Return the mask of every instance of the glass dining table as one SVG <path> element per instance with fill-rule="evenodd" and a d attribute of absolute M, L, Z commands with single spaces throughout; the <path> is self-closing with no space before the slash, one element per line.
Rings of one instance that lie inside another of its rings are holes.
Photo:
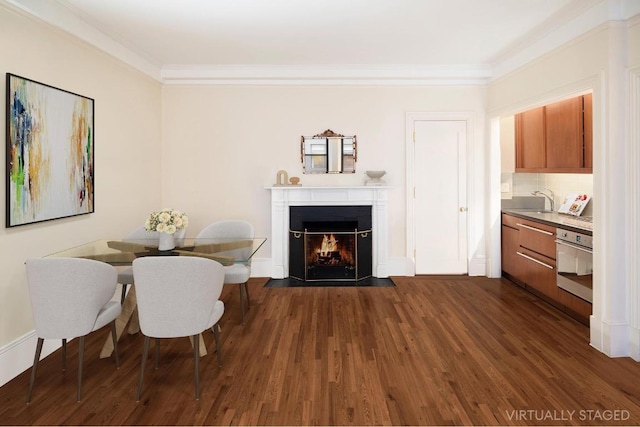
<path fill-rule="evenodd" d="M 50 254 L 45 257 L 67 257 L 93 259 L 107 263 L 121 269 L 129 267 L 136 258 L 147 256 L 191 256 L 202 257 L 214 260 L 226 266 L 238 263 L 247 264 L 266 241 L 267 238 L 191 238 L 177 239 L 175 249 L 164 251 L 158 250 L 158 239 L 110 239 L 98 240 Z M 116 332 L 118 340 L 128 325 L 128 334 L 134 334 L 140 331 L 138 319 L 135 287 L 132 285 L 123 303 L 121 314 L 116 320 Z M 100 354 L 100 358 L 110 357 L 113 351 L 113 342 L 109 337 L 105 342 Z M 206 355 L 207 351 L 201 335 L 200 338 L 200 356 Z"/>

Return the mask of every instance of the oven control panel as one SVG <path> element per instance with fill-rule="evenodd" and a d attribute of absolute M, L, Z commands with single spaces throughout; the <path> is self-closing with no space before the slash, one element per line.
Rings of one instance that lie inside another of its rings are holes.
<path fill-rule="evenodd" d="M 567 242 L 593 249 L 593 237 L 585 234 L 575 232 L 568 230 L 557 228 L 556 233 L 557 239 Z"/>

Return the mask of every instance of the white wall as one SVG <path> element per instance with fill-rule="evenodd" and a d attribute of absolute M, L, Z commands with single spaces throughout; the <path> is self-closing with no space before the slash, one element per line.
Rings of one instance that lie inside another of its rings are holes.
<path fill-rule="evenodd" d="M 160 114 L 161 91 L 158 83 L 80 41 L 22 14 L 4 3 L 0 3 L 0 70 L 3 74 L 0 87 L 3 97 L 6 91 L 4 73 L 8 72 L 93 98 L 95 103 L 95 213 L 77 217 L 12 228 L 0 228 L 0 255 L 2 270 L 0 281 L 0 385 L 32 363 L 35 341 L 24 264 L 27 258 L 41 256 L 89 241 L 123 234 L 144 221 L 150 208 L 159 207 L 161 194 L 160 146 L 161 140 Z M 5 129 L 5 101 L 0 103 L 0 128 Z M 1 209 L 1 222 L 5 223 L 5 209 Z M 5 149 L 0 156 L 4 171 Z M 5 188 L 5 171 L 0 178 Z"/>
<path fill-rule="evenodd" d="M 594 92 L 594 145 L 593 204 L 595 249 L 594 254 L 594 301 L 591 322 L 591 344 L 611 356 L 631 355 L 629 334 L 638 328 L 630 321 L 637 315 L 628 303 L 631 293 L 629 285 L 638 279 L 629 277 L 625 267 L 627 262 L 635 262 L 638 258 L 631 258 L 625 246 L 625 219 L 628 199 L 637 199 L 637 194 L 628 194 L 629 184 L 625 176 L 628 166 L 625 162 L 625 151 L 629 141 L 627 133 L 627 93 L 625 71 L 627 59 L 632 57 L 632 46 L 638 49 L 637 36 L 627 29 L 627 23 L 612 21 L 593 30 L 490 84 L 488 94 L 489 118 L 504 116 L 590 90 Z M 495 256 L 499 245 L 495 239 L 500 233 L 496 228 L 499 209 L 497 205 L 491 207 L 490 218 L 492 241 L 491 255 Z"/>
<path fill-rule="evenodd" d="M 270 192 L 263 187 L 274 185 L 278 169 L 285 169 L 290 176 L 299 176 L 303 186 L 363 185 L 366 170 L 386 170 L 385 181 L 393 187 L 389 196 L 389 256 L 404 266 L 406 259 L 405 118 L 407 112 L 468 112 L 477 115 L 475 146 L 470 148 L 470 181 L 480 183 L 478 190 L 468 196 L 475 206 L 482 205 L 484 174 L 483 161 L 484 143 L 483 138 L 485 87 L 368 87 L 338 86 L 332 87 L 282 86 L 165 86 L 163 90 L 163 128 L 165 156 L 163 162 L 163 201 L 190 214 L 190 228 L 193 235 L 211 221 L 234 217 L 247 219 L 254 223 L 257 235 L 270 237 Z M 358 157 L 355 174 L 303 175 L 300 148 L 300 136 L 320 133 L 329 128 L 341 134 L 357 135 Z M 470 235 L 478 241 L 471 242 L 474 253 L 484 264 L 484 244 L 479 244 L 483 237 L 483 209 L 478 209 L 470 215 Z M 271 257 L 270 242 L 257 255 L 258 259 Z M 390 271 L 391 275 L 405 272 Z"/>

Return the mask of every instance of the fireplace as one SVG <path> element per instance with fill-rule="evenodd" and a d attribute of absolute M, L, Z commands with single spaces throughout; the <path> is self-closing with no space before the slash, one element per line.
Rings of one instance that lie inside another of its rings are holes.
<path fill-rule="evenodd" d="M 289 261 L 290 230 L 301 231 L 302 224 L 290 224 L 290 207 L 328 207 L 332 206 L 355 207 L 366 207 L 370 213 L 371 217 L 369 227 L 358 226 L 358 232 L 371 228 L 372 232 L 370 236 L 372 241 L 371 258 L 371 276 L 378 278 L 389 278 L 388 265 L 388 249 L 389 245 L 388 226 L 388 192 L 390 187 L 382 186 L 324 187 L 296 186 L 271 186 L 265 188 L 271 192 L 271 235 L 272 269 L 270 274 L 273 279 L 283 279 L 291 276 Z M 320 218 L 316 221 L 331 220 Z"/>
<path fill-rule="evenodd" d="M 290 211 L 289 254 L 289 276 L 304 281 L 356 281 L 370 277 L 372 273 L 372 245 L 373 235 L 371 225 L 371 206 L 291 206 Z"/>

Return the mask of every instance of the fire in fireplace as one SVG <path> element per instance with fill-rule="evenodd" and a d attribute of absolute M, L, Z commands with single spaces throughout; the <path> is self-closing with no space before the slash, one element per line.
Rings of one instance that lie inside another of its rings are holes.
<path fill-rule="evenodd" d="M 372 249 L 371 206 L 326 206 L 318 207 L 290 207 L 290 276 L 303 281 L 335 280 L 354 281 L 370 277 L 372 273 Z"/>
<path fill-rule="evenodd" d="M 355 241 L 354 236 L 349 233 L 307 233 L 307 246 L 310 250 L 307 254 L 307 265 L 318 265 L 316 266 L 328 265 L 355 266 Z"/>

